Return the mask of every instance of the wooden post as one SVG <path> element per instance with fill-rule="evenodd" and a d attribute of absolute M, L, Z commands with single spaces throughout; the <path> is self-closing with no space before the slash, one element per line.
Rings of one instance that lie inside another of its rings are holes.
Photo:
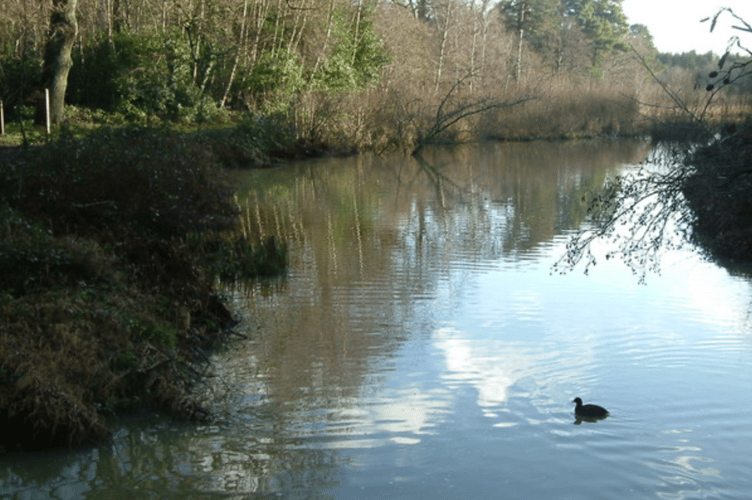
<path fill-rule="evenodd" d="M 4 116 L 4 108 L 3 101 L 4 100 L 0 99 L 0 136 L 1 136 L 5 135 Z"/>
<path fill-rule="evenodd" d="M 46 131 L 46 135 L 49 136 L 51 127 L 50 122 L 50 97 L 49 88 L 45 88 L 45 115 Z"/>

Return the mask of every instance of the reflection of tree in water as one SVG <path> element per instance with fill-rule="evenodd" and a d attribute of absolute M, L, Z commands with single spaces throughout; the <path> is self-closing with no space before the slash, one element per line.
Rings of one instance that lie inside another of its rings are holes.
<path fill-rule="evenodd" d="M 685 163 L 688 156 L 686 147 L 663 146 L 653 150 L 646 161 L 647 167 L 608 179 L 602 188 L 588 194 L 588 223 L 573 235 L 567 245 L 565 254 L 554 267 L 560 270 L 568 270 L 585 260 L 585 273 L 592 266 L 596 265 L 598 260 L 592 248 L 597 241 L 606 241 L 613 243 L 604 253 L 603 259 L 621 258 L 639 278 L 643 283 L 647 272 L 660 272 L 660 257 L 666 250 L 679 248 L 691 240 L 692 211 L 688 207 L 682 194 L 682 188 L 693 171 Z"/>
<path fill-rule="evenodd" d="M 549 244 L 554 237 L 568 230 L 577 228 L 586 215 L 581 199 L 584 193 L 601 185 L 608 170 L 635 160 L 644 149 L 637 143 L 620 143 L 608 144 L 591 141 L 576 143 L 495 144 L 484 148 L 457 148 L 451 158 L 426 159 L 432 170 L 443 172 L 454 180 L 455 192 L 454 203 L 446 213 L 446 217 L 455 220 L 453 226 L 461 228 L 463 237 L 453 243 L 469 246 L 463 254 L 473 254 L 480 259 L 495 260 L 507 254 L 525 254 L 542 244 Z"/>
<path fill-rule="evenodd" d="M 247 434 L 231 433 L 221 424 L 211 426 L 177 423 L 163 419 L 157 424 L 151 416 L 141 418 L 125 423 L 108 444 L 94 448 L 53 451 L 44 456 L 23 454 L 17 456 L 13 468 L 0 475 L 0 495 L 13 492 L 25 498 L 156 498 L 203 499 L 232 494 L 255 498 L 279 498 L 279 492 L 284 492 L 284 498 L 326 498 L 339 484 L 338 471 L 342 464 L 337 462 L 337 451 L 304 448 L 300 439 L 294 440 L 283 430 L 284 422 L 280 422 L 278 439 L 261 436 L 249 426 Z"/>
<path fill-rule="evenodd" d="M 251 284 L 235 297 L 250 325 L 249 342 L 238 343 L 224 358 L 218 375 L 238 397 L 228 405 L 234 427 L 240 418 L 247 418 L 251 445 L 218 436 L 194 439 L 196 449 L 235 450 L 239 455 L 217 455 L 212 463 L 220 470 L 241 469 L 262 482 L 258 491 L 274 491 L 273 482 L 291 472 L 277 455 L 294 464 L 296 460 L 321 460 L 315 467 L 318 484 L 331 481 L 341 456 L 334 452 L 313 456 L 304 450 L 292 451 L 296 440 L 315 439 L 322 426 L 347 434 L 348 411 L 365 392 L 379 385 L 372 374 L 381 374 L 406 340 L 432 335 L 435 310 L 419 307 L 423 297 L 428 303 L 458 266 L 477 266 L 495 262 L 511 253 L 526 253 L 550 241 L 563 230 L 578 227 L 585 213 L 581 206 L 582 193 L 602 184 L 608 171 L 632 160 L 643 150 L 638 143 L 580 143 L 544 143 L 532 145 L 490 144 L 481 148 L 468 146 L 423 151 L 423 163 L 412 158 L 363 156 L 352 159 L 310 163 L 277 171 L 250 172 L 246 181 L 253 187 L 241 201 L 249 231 L 268 236 L 279 229 L 291 243 L 291 279 L 275 281 L 278 285 Z M 264 471 L 255 470 L 259 456 L 268 457 Z"/>
<path fill-rule="evenodd" d="M 422 224 L 433 222 L 453 246 L 467 249 L 456 251 L 459 255 L 473 253 L 479 259 L 495 259 L 507 252 L 524 252 L 548 242 L 561 232 L 579 227 L 585 213 L 581 200 L 584 193 L 601 186 L 607 171 L 640 158 L 646 148 L 638 143 L 621 143 L 607 144 L 590 141 L 577 143 L 491 144 L 484 147 L 464 146 L 443 150 L 437 149 L 424 152 L 421 162 L 408 163 L 400 162 L 393 170 L 392 180 L 396 186 L 392 206 L 384 206 L 384 215 L 403 223 Z M 390 181 L 380 179 L 387 164 L 374 164 L 369 171 L 363 189 L 370 189 L 373 184 L 385 185 Z M 490 235 L 497 240 L 494 253 L 485 253 L 481 245 Z M 452 250 L 444 247 L 442 253 Z"/>
<path fill-rule="evenodd" d="M 256 337 L 266 358 L 260 361 L 275 394 L 293 394 L 302 386 L 316 393 L 316 387 L 341 387 L 339 398 L 346 399 L 360 390 L 362 377 L 369 373 L 369 352 L 394 352 L 405 337 L 402 325 L 430 321 L 416 318 L 415 298 L 432 296 L 453 267 L 491 263 L 510 254 L 523 254 L 548 243 L 561 232 L 578 227 L 585 215 L 581 200 L 584 193 L 602 185 L 608 171 L 641 158 L 646 147 L 643 143 L 584 141 L 577 143 L 494 144 L 423 150 L 422 162 L 402 157 L 360 156 L 352 159 L 318 161 L 275 171 L 252 172 L 239 183 L 249 186 L 244 213 L 249 213 L 249 231 L 270 232 L 269 228 L 283 228 L 280 237 L 292 239 L 291 272 L 298 274 L 294 290 L 268 295 L 260 284 L 249 287 L 246 315 L 264 325 Z M 342 297 L 342 290 L 363 290 L 363 297 Z"/>

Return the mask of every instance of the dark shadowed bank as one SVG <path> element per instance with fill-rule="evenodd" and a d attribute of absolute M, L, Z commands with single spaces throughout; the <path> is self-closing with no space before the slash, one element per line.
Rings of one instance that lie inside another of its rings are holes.
<path fill-rule="evenodd" d="M 261 148 L 240 147 L 218 151 L 212 141 L 162 130 L 131 128 L 99 131 L 81 140 L 66 135 L 42 148 L 0 150 L 0 450 L 101 442 L 110 434 L 105 417 L 150 407 L 183 418 L 210 419 L 210 413 L 191 396 L 191 387 L 203 377 L 208 367 L 206 351 L 229 335 L 237 322 L 216 290 L 217 280 L 279 273 L 286 267 L 286 249 L 275 241 L 247 241 L 238 229 L 238 211 L 224 167 L 241 149 L 260 163 L 264 160 Z"/>
<path fill-rule="evenodd" d="M 749 264 L 752 259 L 752 127 L 747 125 L 729 136 L 695 152 L 687 163 L 692 169 L 692 174 L 687 177 L 682 187 L 682 191 L 694 215 L 693 226 L 693 238 L 715 258 L 732 265 Z"/>

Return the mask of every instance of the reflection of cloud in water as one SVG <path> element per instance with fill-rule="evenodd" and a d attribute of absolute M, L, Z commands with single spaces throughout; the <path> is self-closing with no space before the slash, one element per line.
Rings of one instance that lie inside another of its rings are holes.
<path fill-rule="evenodd" d="M 485 409 L 499 405 L 507 401 L 509 388 L 522 377 L 525 370 L 536 361 L 529 355 L 509 344 L 496 341 L 483 342 L 468 338 L 464 332 L 452 327 L 439 328 L 434 334 L 435 346 L 444 352 L 448 374 L 443 377 L 450 382 L 469 382 L 478 390 L 478 405 Z"/>
<path fill-rule="evenodd" d="M 723 480 L 723 473 L 713 465 L 716 461 L 704 455 L 704 451 L 700 446 L 691 444 L 688 435 L 693 431 L 689 429 L 670 429 L 662 432 L 666 434 L 677 434 L 678 438 L 675 444 L 666 443 L 658 448 L 658 453 L 648 461 L 647 465 L 657 471 L 668 488 L 679 488 L 670 490 L 673 497 L 682 498 L 687 494 L 691 497 L 706 481 Z"/>
<path fill-rule="evenodd" d="M 384 445 L 386 440 L 399 444 L 417 444 L 421 442 L 420 436 L 427 434 L 439 423 L 438 415 L 448 412 L 451 394 L 444 390 L 424 391 L 417 385 L 405 387 L 395 393 L 390 393 L 388 398 L 379 399 L 358 409 L 348 408 L 333 411 L 332 417 L 333 421 L 352 425 L 330 425 L 326 432 L 331 436 L 337 436 L 344 439 L 327 440 L 326 447 L 351 449 L 379 447 Z"/>

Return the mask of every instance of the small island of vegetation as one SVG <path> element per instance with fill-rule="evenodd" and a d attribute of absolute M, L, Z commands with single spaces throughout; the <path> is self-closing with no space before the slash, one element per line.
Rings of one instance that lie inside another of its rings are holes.
<path fill-rule="evenodd" d="M 748 59 L 695 54 L 659 55 L 645 26 L 628 25 L 619 0 L 431 1 L 388 2 L 199 0 L 185 2 L 58 0 L 37 5 L 0 0 L 0 120 L 4 127 L 0 151 L 0 446 L 29 448 L 99 442 L 109 435 L 105 417 L 151 407 L 179 417 L 207 419 L 211 413 L 191 396 L 191 387 L 206 374 L 207 350 L 234 332 L 235 319 L 217 290 L 217 281 L 278 274 L 287 264 L 284 241 L 248 241 L 228 177 L 228 169 L 258 167 L 295 158 L 395 149 L 416 153 L 429 143 L 489 140 L 571 139 L 609 136 L 709 140 L 722 129 L 736 132 L 696 153 L 681 184 L 697 219 L 698 237 L 737 258 L 750 258 L 750 228 L 737 225 L 751 213 L 747 197 L 752 91 Z M 714 210 L 704 201 L 725 186 L 739 203 Z M 735 167 L 721 176 L 713 169 L 718 160 Z"/>

